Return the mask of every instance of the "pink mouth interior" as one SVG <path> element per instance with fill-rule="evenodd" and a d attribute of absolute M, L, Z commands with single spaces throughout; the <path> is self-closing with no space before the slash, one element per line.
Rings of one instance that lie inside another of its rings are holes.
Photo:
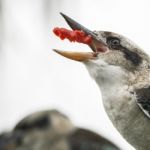
<path fill-rule="evenodd" d="M 99 52 L 106 52 L 106 50 L 105 49 L 100 47 L 96 47 L 98 53 Z"/>

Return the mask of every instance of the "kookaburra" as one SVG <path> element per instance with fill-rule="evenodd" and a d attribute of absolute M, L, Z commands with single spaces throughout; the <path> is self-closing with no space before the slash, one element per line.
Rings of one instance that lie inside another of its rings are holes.
<path fill-rule="evenodd" d="M 138 150 L 148 150 L 150 146 L 150 89 L 150 59 L 148 55 L 135 44 L 125 37 L 121 35 L 112 32 L 104 31 L 94 31 L 92 32 L 69 17 L 61 13 L 61 14 L 73 30 L 81 30 L 88 35 L 92 36 L 92 43 L 88 45 L 90 46 L 93 52 L 71 52 L 56 50 L 55 51 L 60 54 L 70 59 L 79 61 L 83 63 L 86 67 L 91 77 L 95 80 L 99 87 L 102 94 L 102 98 L 105 109 L 109 117 L 113 124 L 126 140 Z"/>
<path fill-rule="evenodd" d="M 86 129 L 75 127 L 68 117 L 65 115 L 56 110 L 48 110 L 46 111 L 41 111 L 31 114 L 20 121 L 16 126 L 13 131 L 6 133 L 1 134 L 0 137 L 0 150 L 119 150 L 119 148 L 112 143 L 106 139 L 97 134 L 96 133 Z"/>

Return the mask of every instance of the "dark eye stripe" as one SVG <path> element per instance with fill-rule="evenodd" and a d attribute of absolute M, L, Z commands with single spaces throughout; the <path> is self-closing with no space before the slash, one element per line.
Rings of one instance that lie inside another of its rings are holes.
<path fill-rule="evenodd" d="M 50 125 L 50 121 L 48 117 L 49 116 L 44 116 L 40 118 L 37 118 L 39 119 L 32 121 L 34 122 L 30 122 L 30 123 L 26 121 L 27 122 L 24 121 L 19 123 L 15 128 L 15 130 L 25 130 L 23 131 L 27 130 L 36 129 L 34 128 L 42 129 L 48 127 Z"/>
<path fill-rule="evenodd" d="M 138 66 L 142 61 L 142 59 L 140 55 L 138 55 L 138 53 L 131 51 L 128 49 L 124 47 L 120 44 L 120 39 L 116 37 L 107 37 L 107 43 L 109 47 L 115 50 L 119 50 L 123 52 L 126 59 L 130 61 L 136 66 Z M 113 40 L 114 42 L 116 39 L 118 43 L 117 44 L 113 44 Z"/>
<path fill-rule="evenodd" d="M 126 59 L 131 61 L 135 66 L 138 66 L 142 61 L 141 55 L 140 57 L 136 52 L 131 51 L 126 48 L 122 47 L 122 50 Z"/>

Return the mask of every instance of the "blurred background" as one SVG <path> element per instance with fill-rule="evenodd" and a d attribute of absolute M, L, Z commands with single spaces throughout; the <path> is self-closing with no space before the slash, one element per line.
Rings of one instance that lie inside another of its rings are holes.
<path fill-rule="evenodd" d="M 52 32 L 53 27 L 62 27 L 69 28 L 69 27 L 60 15 L 59 12 L 63 12 L 88 28 L 92 30 L 107 30 L 119 33 L 125 35 L 135 42 L 148 53 L 150 53 L 149 37 L 150 35 L 150 16 L 150 1 L 148 0 L 97 0 L 0 0 L 0 119 L 0 132 L 7 130 L 11 130 L 18 121 L 23 117 L 33 112 L 40 110 L 55 108 L 68 115 L 75 124 L 79 126 L 91 129 L 111 140 L 124 150 L 134 150 L 119 134 L 113 127 L 104 111 L 101 100 L 101 94 L 96 84 L 90 77 L 85 67 L 81 64 L 64 58 L 56 54 L 52 50 L 52 48 L 56 48 L 65 50 L 86 51 L 91 50 L 86 45 L 75 43 L 71 43 L 66 40 L 62 42 Z"/>

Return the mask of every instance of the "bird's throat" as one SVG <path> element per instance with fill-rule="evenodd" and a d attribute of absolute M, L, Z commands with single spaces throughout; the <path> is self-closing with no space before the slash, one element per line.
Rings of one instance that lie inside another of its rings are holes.
<path fill-rule="evenodd" d="M 116 117 L 113 117 L 118 115 L 118 113 L 117 112 L 121 110 L 123 108 L 122 106 L 124 102 L 123 101 L 127 99 L 127 100 L 130 99 L 130 94 L 129 90 L 127 74 L 121 67 L 110 65 L 105 62 L 101 60 L 99 60 L 97 61 L 89 62 L 89 64 L 86 64 L 88 70 L 90 74 L 94 79 L 98 85 L 102 94 L 102 98 L 105 109 L 108 115 L 113 122 L 116 120 L 112 119 Z"/>

